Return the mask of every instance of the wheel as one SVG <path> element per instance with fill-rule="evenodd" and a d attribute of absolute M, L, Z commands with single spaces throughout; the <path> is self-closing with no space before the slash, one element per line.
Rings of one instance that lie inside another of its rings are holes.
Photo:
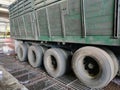
<path fill-rule="evenodd" d="M 66 64 L 68 56 L 66 52 L 61 49 L 55 48 L 51 48 L 53 49 L 49 49 L 45 52 L 44 57 L 44 64 L 45 68 L 49 75 L 55 78 L 58 77 L 62 76 L 65 72 L 66 70 L 66 66 L 67 62 Z"/>
<path fill-rule="evenodd" d="M 17 48 L 17 55 L 19 60 L 22 61 L 26 61 L 27 59 L 28 48 L 26 44 L 22 43 L 23 44 L 19 44 Z"/>
<path fill-rule="evenodd" d="M 30 46 L 28 52 L 28 60 L 29 62 L 32 67 L 37 67 L 41 66 L 43 57 L 44 50 L 43 49 L 41 46 Z"/>
<path fill-rule="evenodd" d="M 114 67 L 114 66 L 111 56 L 105 51 L 101 49 L 94 47 L 90 47 L 89 46 L 81 48 L 74 53 L 72 61 L 72 66 L 73 70 L 78 78 L 86 85 L 91 88 L 102 88 L 104 87 L 113 79 L 115 70 Z"/>
<path fill-rule="evenodd" d="M 111 57 L 113 61 L 114 65 L 114 70 L 115 68 L 114 73 L 114 78 L 116 76 L 119 69 L 119 63 L 116 56 L 115 55 L 112 51 L 106 48 L 103 48 Z"/>

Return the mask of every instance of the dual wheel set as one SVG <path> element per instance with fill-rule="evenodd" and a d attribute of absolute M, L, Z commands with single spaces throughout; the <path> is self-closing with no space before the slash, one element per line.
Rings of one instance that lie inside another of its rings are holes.
<path fill-rule="evenodd" d="M 75 74 L 81 82 L 82 82 L 86 85 L 91 88 L 102 88 L 108 85 L 113 78 L 117 75 L 118 69 L 118 61 L 116 57 L 113 52 L 107 49 L 102 49 L 95 47 L 90 46 L 86 46 L 79 49 L 72 55 L 72 59 L 71 66 Z M 45 47 L 44 47 L 37 45 L 32 45 L 30 46 L 26 44 L 22 43 L 23 44 L 19 44 L 17 48 L 17 54 L 20 61 L 26 61 L 27 59 L 31 66 L 36 67 L 40 67 L 43 61 L 43 63 L 45 68 L 48 74 L 54 78 L 62 76 L 68 69 L 68 65 L 71 60 L 68 60 L 71 58 L 67 58 L 71 55 L 69 52 L 59 48 L 52 48 L 48 49 Z"/>

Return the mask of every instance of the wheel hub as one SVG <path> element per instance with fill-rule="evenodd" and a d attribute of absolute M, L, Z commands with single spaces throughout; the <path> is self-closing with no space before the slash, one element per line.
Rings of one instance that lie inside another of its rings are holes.
<path fill-rule="evenodd" d="M 89 63 L 88 66 L 89 69 L 94 69 L 94 65 L 91 63 Z"/>
<path fill-rule="evenodd" d="M 96 60 L 88 56 L 87 57 L 86 56 L 84 60 L 83 64 L 84 62 L 84 67 L 88 74 L 93 77 L 97 75 L 98 75 L 98 74 L 100 71 L 98 63 L 95 61 Z"/>

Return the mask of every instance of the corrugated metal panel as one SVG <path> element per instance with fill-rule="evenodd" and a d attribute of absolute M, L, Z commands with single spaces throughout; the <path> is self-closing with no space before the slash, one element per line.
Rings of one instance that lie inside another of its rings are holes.
<path fill-rule="evenodd" d="M 49 35 L 48 32 L 48 27 L 46 13 L 46 9 L 40 9 L 42 10 L 38 10 L 37 13 L 38 19 L 38 23 L 40 30 L 37 31 L 39 31 L 41 36 L 48 36 Z"/>
<path fill-rule="evenodd" d="M 25 26 L 27 35 L 26 39 L 34 39 L 35 33 L 34 35 L 33 24 L 34 26 L 33 22 L 33 18 L 32 13 L 27 13 L 29 14 L 25 14 L 24 17 Z"/>
<path fill-rule="evenodd" d="M 59 1 L 63 1 L 61 0 L 34 0 L 35 9 L 38 9 L 49 5 Z"/>
<path fill-rule="evenodd" d="M 68 6 L 69 10 L 69 14 L 68 15 L 64 15 L 65 19 L 64 17 L 65 21 L 65 27 L 66 35 L 69 36 L 80 36 L 81 34 L 81 20 L 80 16 L 81 18 L 80 14 L 81 16 L 80 11 L 80 0 L 69 0 L 68 2 L 69 8 Z"/>
<path fill-rule="evenodd" d="M 10 30 L 11 34 L 10 32 L 12 38 L 16 37 L 15 36 L 15 32 L 14 23 L 13 19 L 11 20 L 10 21 Z"/>
<path fill-rule="evenodd" d="M 45 2 L 44 4 L 44 0 L 34 0 L 34 6 L 35 4 L 34 8 L 37 9 L 44 6 Z"/>
<path fill-rule="evenodd" d="M 114 15 L 113 17 L 114 5 L 114 0 L 85 0 L 85 18 L 87 35 L 112 35 L 113 29 L 113 23 Z"/>
<path fill-rule="evenodd" d="M 52 37 L 53 36 L 62 36 L 62 30 L 61 19 L 61 15 L 60 4 L 58 4 L 48 7 L 48 12 L 50 27 Z"/>
<path fill-rule="evenodd" d="M 22 16 L 18 17 L 18 19 L 19 23 L 18 21 L 19 25 L 19 29 L 21 36 L 19 37 L 23 38 L 21 37 L 26 37 L 26 34 L 24 24 L 23 17 Z"/>
<path fill-rule="evenodd" d="M 14 26 L 15 34 L 15 38 L 17 38 L 17 40 L 20 36 L 19 27 L 18 22 L 18 18 L 15 18 L 14 21 Z"/>
<path fill-rule="evenodd" d="M 10 16 L 11 18 L 15 18 L 19 16 L 27 13 L 32 11 L 32 2 L 29 0 L 19 0 L 15 2 L 10 8 Z"/>

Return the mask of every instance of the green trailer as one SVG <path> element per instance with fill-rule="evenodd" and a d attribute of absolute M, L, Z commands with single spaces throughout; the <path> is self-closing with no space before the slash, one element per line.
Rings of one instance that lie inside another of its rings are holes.
<path fill-rule="evenodd" d="M 109 83 L 116 75 L 120 75 L 119 54 L 120 56 L 120 27 L 119 29 L 120 0 L 18 0 L 9 6 L 10 15 L 11 37 L 15 39 L 18 44 L 16 44 L 16 52 L 20 61 L 24 61 L 28 60 L 29 63 L 34 67 L 40 67 L 43 61 L 44 66 L 49 75 L 53 77 L 59 77 L 63 75 L 67 71 L 68 71 L 71 67 L 77 77 L 86 85 L 92 88 L 102 88 L 109 84 Z"/>

